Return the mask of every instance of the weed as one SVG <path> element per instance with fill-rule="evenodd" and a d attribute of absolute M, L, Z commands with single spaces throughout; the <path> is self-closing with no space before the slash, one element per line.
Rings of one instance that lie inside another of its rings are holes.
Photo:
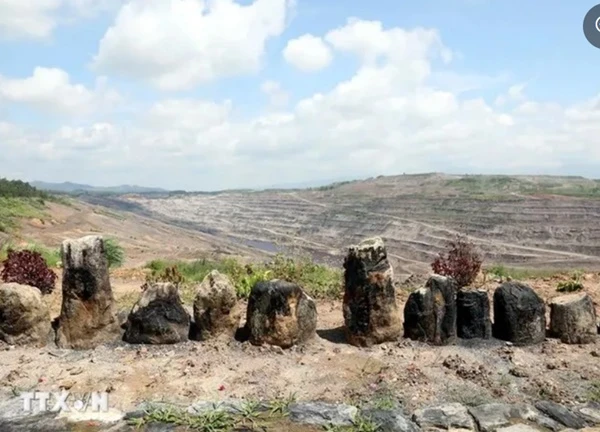
<path fill-rule="evenodd" d="M 600 381 L 593 381 L 590 385 L 590 389 L 588 393 L 587 398 L 589 401 L 596 402 L 600 402 Z"/>
<path fill-rule="evenodd" d="M 116 240 L 112 238 L 105 238 L 104 241 L 104 246 L 105 254 L 107 258 L 110 269 L 111 268 L 121 267 L 124 262 L 125 257 L 124 250 Z"/>
<path fill-rule="evenodd" d="M 284 398 L 279 398 L 274 400 L 269 403 L 269 412 L 271 416 L 284 416 L 284 417 L 289 415 L 289 409 L 290 405 L 296 401 L 296 397 L 295 393 L 291 393 L 291 394 Z"/>
<path fill-rule="evenodd" d="M 391 394 L 383 394 L 381 395 L 377 395 L 373 401 L 373 408 L 380 410 L 390 411 L 396 409 L 398 404 L 396 400 Z"/>
<path fill-rule="evenodd" d="M 501 279 L 506 279 L 523 280 L 541 278 L 550 278 L 562 274 L 561 272 L 553 269 L 540 269 L 518 268 L 506 267 L 502 265 L 495 265 L 484 270 L 486 273 Z"/>
<path fill-rule="evenodd" d="M 160 408 L 148 409 L 143 417 L 132 419 L 127 423 L 139 429 L 147 425 L 154 423 L 170 424 L 180 426 L 184 426 L 190 429 L 198 430 L 204 432 L 211 432 L 230 431 L 235 427 L 235 422 L 232 416 L 225 412 L 217 410 L 204 413 L 197 415 L 192 415 L 182 410 L 171 407 L 162 407 Z"/>
<path fill-rule="evenodd" d="M 257 401 L 251 400 L 252 401 L 247 401 L 241 406 L 240 412 L 241 422 L 245 424 L 249 423 L 252 427 L 251 428 L 253 431 L 256 427 L 257 423 L 260 419 L 261 413 L 260 406 L 261 408 L 261 403 Z"/>
<path fill-rule="evenodd" d="M 145 267 L 151 270 L 150 280 L 157 280 L 167 276 L 168 268 L 176 267 L 177 271 L 181 276 L 181 280 L 177 280 L 184 292 L 186 285 L 197 283 L 202 281 L 210 271 L 217 270 L 231 279 L 239 298 L 248 298 L 252 289 L 257 282 L 273 279 L 280 279 L 296 283 L 303 287 L 309 295 L 318 298 L 338 298 L 342 291 L 342 274 L 340 270 L 317 264 L 306 258 L 298 260 L 277 255 L 271 262 L 244 265 L 234 259 L 216 260 L 177 261 L 155 260 L 148 263 Z"/>
<path fill-rule="evenodd" d="M 468 241 L 466 237 L 458 236 L 455 240 L 449 242 L 447 251 L 445 255 L 440 254 L 431 265 L 433 271 L 438 274 L 453 277 L 461 288 L 467 286 L 474 282 L 480 270 L 483 260 L 480 254 L 476 251 L 473 243 Z"/>
<path fill-rule="evenodd" d="M 558 292 L 567 293 L 573 292 L 582 291 L 584 288 L 581 282 L 570 280 L 568 281 L 559 282 L 556 289 Z"/>
<path fill-rule="evenodd" d="M 381 432 L 381 426 L 370 419 L 362 417 L 363 416 L 358 416 L 353 423 L 353 427 L 356 432 Z"/>
<path fill-rule="evenodd" d="M 572 275 L 570 280 L 566 281 L 559 282 L 557 286 L 557 291 L 560 292 L 566 293 L 582 291 L 584 288 L 581 282 L 582 272 L 578 271 L 574 271 Z"/>

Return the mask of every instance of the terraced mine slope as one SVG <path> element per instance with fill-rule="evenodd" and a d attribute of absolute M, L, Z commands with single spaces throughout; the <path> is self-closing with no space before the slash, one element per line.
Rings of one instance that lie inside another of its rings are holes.
<path fill-rule="evenodd" d="M 467 234 L 485 253 L 487 262 L 534 268 L 600 268 L 600 181 L 571 177 L 456 176 L 440 174 L 425 174 L 383 177 L 307 190 L 236 192 L 185 194 L 158 197 L 124 196 L 103 205 L 117 206 L 206 232 L 218 238 L 233 240 L 266 252 L 282 251 L 311 253 L 317 259 L 339 265 L 347 246 L 369 236 L 378 235 L 383 237 L 399 272 L 424 272 L 433 258 L 457 232 Z"/>

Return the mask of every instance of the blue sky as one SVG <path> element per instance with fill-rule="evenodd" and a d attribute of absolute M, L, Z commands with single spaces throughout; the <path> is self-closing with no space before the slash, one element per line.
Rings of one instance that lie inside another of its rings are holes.
<path fill-rule="evenodd" d="M 142 183 L 174 188 L 205 189 L 269 185 L 426 170 L 465 172 L 544 173 L 595 175 L 600 162 L 597 138 L 600 51 L 585 40 L 582 29 L 583 17 L 595 3 L 586 1 L 519 2 L 511 0 L 361 1 L 271 0 L 240 1 L 238 29 L 247 24 L 245 37 L 224 33 L 231 15 L 214 12 L 234 0 L 214 0 L 200 15 L 201 0 L 128 1 L 98 0 L 98 10 L 82 13 L 75 0 L 29 0 L 39 11 L 0 2 L 0 126 L 1 173 L 33 180 L 89 182 L 95 184 Z M 290 43 L 308 33 L 319 40 L 299 45 L 293 56 L 284 54 Z M 68 76 L 67 83 L 45 70 L 34 80 L 28 80 L 36 68 L 58 68 Z M 364 34 L 349 24 L 348 18 L 377 25 Z M 439 40 L 415 33 L 418 27 L 437 32 Z M 169 22 L 153 29 L 147 18 L 158 16 Z M 377 52 L 378 62 L 370 65 L 360 54 Z M 134 34 L 126 30 L 145 23 L 147 31 Z M 318 62 L 315 71 L 303 66 L 311 58 Z M 190 14 L 177 14 L 178 4 L 190 8 Z M 444 61 L 444 52 L 452 52 L 451 59 Z M 395 28 L 407 32 L 398 37 Z M 138 41 L 148 39 L 150 47 Z M 440 159 L 439 152 L 451 154 Z"/>

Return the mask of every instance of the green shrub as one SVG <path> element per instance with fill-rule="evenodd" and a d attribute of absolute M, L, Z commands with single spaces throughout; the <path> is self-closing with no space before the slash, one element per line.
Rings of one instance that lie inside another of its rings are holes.
<path fill-rule="evenodd" d="M 197 283 L 202 281 L 210 271 L 216 270 L 229 277 L 234 285 L 239 298 L 248 298 L 252 288 L 257 282 L 272 279 L 280 279 L 297 283 L 303 287 L 309 295 L 319 298 L 336 298 L 340 296 L 342 289 L 342 274 L 340 270 L 317 264 L 308 259 L 295 260 L 278 255 L 271 262 L 244 265 L 231 258 L 223 260 L 213 261 L 205 259 L 187 262 L 183 261 L 175 261 L 155 260 L 148 263 L 145 267 L 151 270 L 150 281 L 165 276 L 168 268 L 176 267 L 178 273 L 182 276 L 181 284 Z"/>
<path fill-rule="evenodd" d="M 111 268 L 118 267 L 122 266 L 125 258 L 124 250 L 115 239 L 111 238 L 104 239 L 104 244 L 105 254 L 108 260 L 109 267 Z"/>
<path fill-rule="evenodd" d="M 557 291 L 559 292 L 566 293 L 582 291 L 584 288 L 581 282 L 581 272 L 574 272 L 570 280 L 566 281 L 559 282 L 557 286 Z"/>
<path fill-rule="evenodd" d="M 504 279 L 510 278 L 516 280 L 521 280 L 552 277 L 562 273 L 560 271 L 553 269 L 544 269 L 522 268 L 505 267 L 504 265 L 495 265 L 486 269 L 485 272 L 496 277 Z"/>

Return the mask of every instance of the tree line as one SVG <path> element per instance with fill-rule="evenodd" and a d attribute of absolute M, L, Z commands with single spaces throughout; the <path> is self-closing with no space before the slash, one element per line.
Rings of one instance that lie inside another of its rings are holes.
<path fill-rule="evenodd" d="M 35 198 L 39 198 L 46 199 L 50 196 L 45 192 L 38 189 L 32 186 L 28 183 L 20 180 L 11 180 L 4 178 L 0 178 L 0 197 L 12 197 Z"/>

